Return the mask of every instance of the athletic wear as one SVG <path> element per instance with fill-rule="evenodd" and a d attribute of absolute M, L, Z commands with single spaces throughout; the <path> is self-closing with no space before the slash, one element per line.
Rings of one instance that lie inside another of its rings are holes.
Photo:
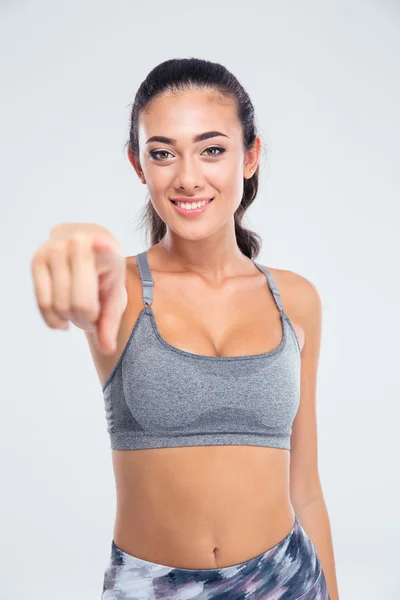
<path fill-rule="evenodd" d="M 209 569 L 184 569 L 159 564 L 138 558 L 124 552 L 112 541 L 109 561 L 104 573 L 102 600 L 210 600 L 214 599 L 253 600 L 330 600 L 323 570 L 315 548 L 296 517 L 293 527 L 287 536 L 276 545 L 262 554 L 239 564 L 221 568 Z"/>
<path fill-rule="evenodd" d="M 145 251 L 136 256 L 142 284 L 144 304 L 121 356 L 103 387 L 108 427 L 112 449 L 130 449 L 231 444 L 265 446 L 290 449 L 291 426 L 300 402 L 300 346 L 293 326 L 285 312 L 273 278 L 266 268 L 254 261 L 255 266 L 263 272 L 280 314 L 282 337 L 278 347 L 268 352 L 251 355 L 217 357 L 202 355 L 181 350 L 167 343 L 159 333 L 151 306 L 153 298 L 153 280 Z M 326 581 L 316 549 L 296 517 L 292 529 L 278 544 L 259 555 L 239 564 L 215 569 L 188 569 L 159 564 L 130 555 L 111 541 L 111 552 L 103 579 L 102 600 L 208 600 L 220 598 L 267 600 L 329 600 Z"/>
<path fill-rule="evenodd" d="M 103 387 L 107 426 L 113 450 L 212 445 L 253 445 L 289 449 L 292 424 L 298 409 L 300 397 L 300 346 L 293 325 L 285 312 L 274 279 L 267 269 L 253 260 L 256 267 L 266 275 L 266 281 L 279 309 L 283 335 L 280 344 L 272 351 L 251 355 L 215 357 L 197 354 L 178 349 L 166 342 L 159 333 L 151 306 L 153 298 L 153 282 L 146 250 L 136 256 L 143 288 L 144 306 L 133 328 L 125 349 Z"/>

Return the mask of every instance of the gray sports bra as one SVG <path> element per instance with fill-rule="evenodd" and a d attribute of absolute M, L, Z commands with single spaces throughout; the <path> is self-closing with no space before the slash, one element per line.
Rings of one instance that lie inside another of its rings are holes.
<path fill-rule="evenodd" d="M 296 333 L 284 310 L 273 277 L 265 267 L 252 261 L 266 276 L 269 288 L 280 311 L 283 335 L 280 344 L 269 352 L 251 355 L 217 357 L 197 354 L 178 349 L 167 343 L 159 333 L 151 306 L 153 295 L 153 281 L 145 250 L 136 256 L 143 288 L 144 306 L 137 319 L 122 354 L 103 387 L 107 428 L 111 442 L 111 448 L 117 450 L 212 445 L 251 445 L 290 449 L 290 439 L 293 421 L 298 409 L 300 397 L 300 347 Z"/>

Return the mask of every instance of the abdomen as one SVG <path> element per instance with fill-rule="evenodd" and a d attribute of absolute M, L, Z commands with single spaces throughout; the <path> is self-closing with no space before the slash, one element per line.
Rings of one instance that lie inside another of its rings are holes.
<path fill-rule="evenodd" d="M 285 449 L 253 446 L 227 445 L 117 451 L 112 452 L 117 494 L 117 512 L 114 531 L 114 542 L 127 553 L 145 560 L 174 567 L 193 569 L 220 568 L 245 561 L 266 551 L 284 538 L 293 526 L 294 514 L 289 495 L 290 451 Z"/>

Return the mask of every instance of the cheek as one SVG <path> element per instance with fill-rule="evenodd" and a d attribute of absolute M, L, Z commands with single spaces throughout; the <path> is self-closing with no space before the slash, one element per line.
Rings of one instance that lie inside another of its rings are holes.
<path fill-rule="evenodd" d="M 225 201 L 230 203 L 229 205 L 235 208 L 235 210 L 240 203 L 243 193 L 243 185 L 244 185 L 242 173 L 240 167 L 235 166 L 235 168 L 224 171 L 219 180 L 218 188 L 218 192 Z"/>
<path fill-rule="evenodd" d="M 149 191 L 154 192 L 157 194 L 161 194 L 167 189 L 168 191 L 171 187 L 171 177 L 173 177 L 169 169 L 165 168 L 150 168 L 148 171 L 148 176 L 146 181 Z"/>
<path fill-rule="evenodd" d="M 241 163 L 235 155 L 234 159 L 231 158 L 229 161 L 225 161 L 222 167 L 218 172 L 218 178 L 221 183 L 222 189 L 226 189 L 232 191 L 235 187 L 236 189 L 242 185 L 243 177 L 243 167 Z"/>

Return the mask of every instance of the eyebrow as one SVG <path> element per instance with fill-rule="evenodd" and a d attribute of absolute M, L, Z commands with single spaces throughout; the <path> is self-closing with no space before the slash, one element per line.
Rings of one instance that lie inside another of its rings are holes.
<path fill-rule="evenodd" d="M 219 136 L 230 137 L 218 131 L 209 131 L 197 135 L 192 138 L 193 143 L 197 143 L 205 140 L 211 138 Z M 171 144 L 176 144 L 177 140 L 168 137 L 162 136 L 152 136 L 146 141 L 146 145 L 151 142 L 158 142 L 173 145 Z"/>

